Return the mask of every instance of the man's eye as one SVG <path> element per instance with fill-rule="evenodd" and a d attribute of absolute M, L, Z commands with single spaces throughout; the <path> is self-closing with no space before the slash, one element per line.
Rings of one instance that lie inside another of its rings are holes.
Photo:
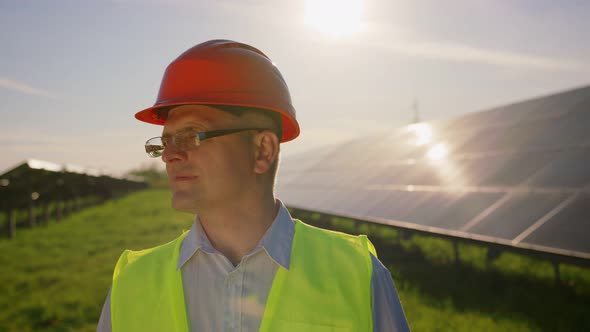
<path fill-rule="evenodd" d="M 187 134 L 179 135 L 176 138 L 176 143 L 179 148 L 185 150 L 191 149 L 195 147 L 196 146 L 195 141 L 195 137 L 197 136 L 193 133 L 185 133 Z"/>

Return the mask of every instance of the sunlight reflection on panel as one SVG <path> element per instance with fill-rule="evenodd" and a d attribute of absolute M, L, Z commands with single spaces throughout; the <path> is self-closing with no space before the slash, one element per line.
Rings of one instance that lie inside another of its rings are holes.
<path fill-rule="evenodd" d="M 442 143 L 438 143 L 428 150 L 427 155 L 431 160 L 435 161 L 439 161 L 446 158 L 448 154 L 448 149 L 446 145 Z"/>
<path fill-rule="evenodd" d="M 415 135 L 415 141 L 413 142 L 415 145 L 420 146 L 430 143 L 432 140 L 433 133 L 432 132 L 432 126 L 426 123 L 419 123 L 408 126 L 408 130 Z"/>
<path fill-rule="evenodd" d="M 443 185 L 458 188 L 465 186 L 465 177 L 461 168 L 457 165 L 456 161 L 449 158 L 449 149 L 446 143 L 438 143 L 434 145 L 427 151 L 426 156 L 430 162 L 430 165 L 437 175 Z"/>
<path fill-rule="evenodd" d="M 330 37 L 336 38 L 349 35 L 360 30 L 363 7 L 363 0 L 307 0 L 305 4 L 305 24 L 309 25 L 321 32 Z"/>

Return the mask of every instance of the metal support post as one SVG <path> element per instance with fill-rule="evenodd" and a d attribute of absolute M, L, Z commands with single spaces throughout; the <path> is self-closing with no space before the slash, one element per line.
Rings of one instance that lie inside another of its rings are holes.
<path fill-rule="evenodd" d="M 29 204 L 28 211 L 28 225 L 31 229 L 32 228 L 36 226 L 36 215 L 35 204 L 33 200 L 31 200 Z"/>
<path fill-rule="evenodd" d="M 62 201 L 58 201 L 60 200 L 56 201 L 56 221 L 60 221 L 62 219 L 63 215 L 63 205 Z"/>
<path fill-rule="evenodd" d="M 455 241 L 454 239 L 453 243 L 454 257 L 455 263 L 457 266 L 460 265 L 460 255 L 458 245 L 458 241 Z"/>
<path fill-rule="evenodd" d="M 48 224 L 50 217 L 49 202 L 48 204 L 47 202 L 43 204 L 43 217 L 44 225 L 48 225 Z"/>
<path fill-rule="evenodd" d="M 9 209 L 6 213 L 6 233 L 7 237 L 11 239 L 15 237 L 16 233 L 16 215 L 14 210 L 13 209 Z"/>
<path fill-rule="evenodd" d="M 555 261 L 552 261 L 555 275 L 555 284 L 556 286 L 560 286 L 561 284 L 560 267 L 560 266 L 559 262 Z"/>

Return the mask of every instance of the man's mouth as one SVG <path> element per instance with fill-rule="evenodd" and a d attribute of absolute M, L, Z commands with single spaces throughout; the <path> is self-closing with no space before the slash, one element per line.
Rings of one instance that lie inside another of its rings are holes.
<path fill-rule="evenodd" d="M 173 178 L 175 182 L 178 182 L 189 181 L 193 180 L 197 178 L 197 176 L 180 174 L 177 174 L 176 176 L 175 174 Z"/>

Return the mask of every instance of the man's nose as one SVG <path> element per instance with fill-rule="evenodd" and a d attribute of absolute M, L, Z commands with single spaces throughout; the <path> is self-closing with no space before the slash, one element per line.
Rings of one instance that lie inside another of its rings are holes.
<path fill-rule="evenodd" d="M 186 152 L 184 151 L 179 150 L 175 145 L 175 144 L 171 142 L 170 144 L 167 144 L 162 153 L 162 161 L 165 163 L 171 163 L 177 161 L 185 160 L 186 158 Z"/>

